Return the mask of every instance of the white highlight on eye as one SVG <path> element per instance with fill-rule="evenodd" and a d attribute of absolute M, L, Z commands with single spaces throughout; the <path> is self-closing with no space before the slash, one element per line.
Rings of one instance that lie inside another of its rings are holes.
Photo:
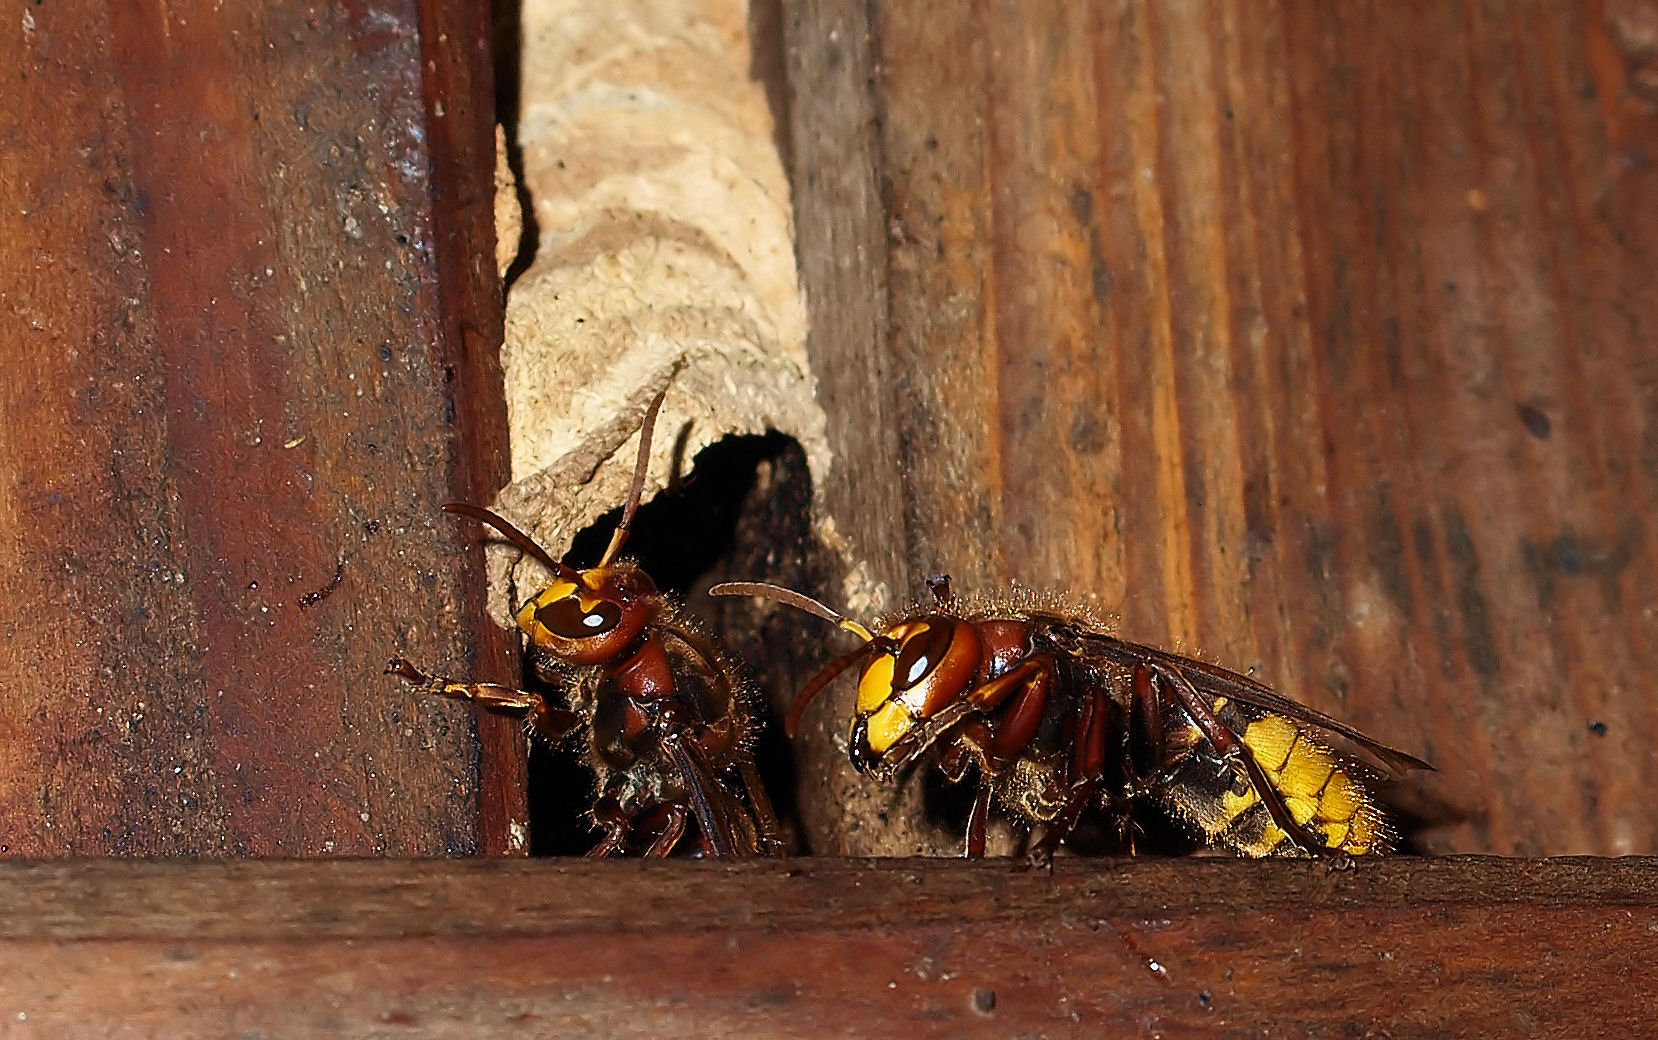
<path fill-rule="evenodd" d="M 913 686 L 922 679 L 933 663 L 925 657 L 919 657 L 913 663 L 903 683 L 906 688 Z"/>

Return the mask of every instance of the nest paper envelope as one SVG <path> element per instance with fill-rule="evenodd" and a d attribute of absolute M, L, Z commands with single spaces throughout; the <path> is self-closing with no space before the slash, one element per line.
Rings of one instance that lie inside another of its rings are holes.
<path fill-rule="evenodd" d="M 508 289 L 504 359 L 513 477 L 497 504 L 557 554 L 581 528 L 627 499 L 642 414 L 657 391 L 669 387 L 653 445 L 646 495 L 666 483 L 677 433 L 690 423 L 685 459 L 720 437 L 777 430 L 800 441 L 819 486 L 830 458 L 805 349 L 805 307 L 796 272 L 789 193 L 764 92 L 748 75 L 747 7 L 742 3 L 613 3 L 531 0 L 522 9 L 522 69 L 519 140 L 523 195 L 532 207 L 533 256 Z M 505 253 L 516 243 L 511 181 L 499 186 L 498 224 Z M 497 595 L 513 553 L 501 552 L 491 565 Z M 503 599 L 491 605 L 500 615 L 510 609 Z M 524 573 L 520 587 L 540 580 Z"/>

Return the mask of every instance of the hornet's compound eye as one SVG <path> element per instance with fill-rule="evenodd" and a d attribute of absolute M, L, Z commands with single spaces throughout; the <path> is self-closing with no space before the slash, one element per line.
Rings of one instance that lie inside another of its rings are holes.
<path fill-rule="evenodd" d="M 940 614 L 898 624 L 883 635 L 891 649 L 878 654 L 869 664 L 860 680 L 857 713 L 868 716 L 889 703 L 902 705 L 912 718 L 928 719 L 970 689 L 981 664 L 983 643 L 972 623 Z"/>
<path fill-rule="evenodd" d="M 534 614 L 537 622 L 554 635 L 567 639 L 582 639 L 609 633 L 621 620 L 621 609 L 612 602 L 601 600 L 584 609 L 579 595 L 570 595 L 539 607 Z"/>
<path fill-rule="evenodd" d="M 892 680 L 893 688 L 898 691 L 910 690 L 933 672 L 943 659 L 951 644 L 954 632 L 954 624 L 919 622 L 914 631 L 905 637 L 898 653 Z"/>

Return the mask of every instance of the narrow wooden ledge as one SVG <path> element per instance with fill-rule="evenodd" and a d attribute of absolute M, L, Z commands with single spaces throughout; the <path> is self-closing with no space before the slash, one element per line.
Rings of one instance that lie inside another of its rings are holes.
<path fill-rule="evenodd" d="M 0 864 L 0 1031 L 46 1035 L 470 1036 L 522 1035 L 697 1036 L 1231 1035 L 1238 1030 L 1296 1035 L 1612 1035 L 1646 1021 L 1646 995 L 1658 973 L 1658 859 L 1402 859 L 1331 872 L 1324 864 L 1222 860 L 1068 860 L 1049 872 L 1019 871 L 1005 861 L 825 860 L 735 864 L 556 861 L 92 861 Z"/>

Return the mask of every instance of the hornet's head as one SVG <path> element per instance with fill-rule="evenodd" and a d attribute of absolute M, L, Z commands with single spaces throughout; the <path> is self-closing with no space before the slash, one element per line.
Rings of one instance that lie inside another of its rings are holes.
<path fill-rule="evenodd" d="M 573 665 L 595 664 L 615 658 L 637 639 L 646 625 L 660 612 L 660 596 L 652 580 L 641 568 L 627 563 L 565 573 L 522 606 L 517 615 L 517 624 L 534 646 L 557 659 Z"/>
<path fill-rule="evenodd" d="M 797 696 L 786 719 L 785 728 L 792 737 L 809 702 L 854 664 L 861 667 L 849 740 L 851 760 L 862 773 L 882 773 L 895 766 L 923 735 L 921 726 L 974 688 L 984 662 L 985 646 L 974 623 L 938 612 L 906 617 L 875 633 L 802 593 L 763 583 L 726 583 L 710 590 L 713 595 L 751 595 L 783 602 L 831 622 L 857 635 L 865 644 L 829 663 Z"/>
<path fill-rule="evenodd" d="M 966 694 L 974 685 L 982 662 L 982 642 L 973 623 L 944 615 L 930 614 L 903 620 L 873 636 L 861 651 L 870 655 L 861 672 L 849 741 L 853 764 L 864 772 L 877 771 L 887 753 L 920 725 Z M 796 711 L 804 707 L 797 702 Z"/>
<path fill-rule="evenodd" d="M 487 508 L 460 503 L 446 504 L 445 510 L 486 523 L 553 572 L 554 581 L 522 606 L 515 617 L 519 627 L 535 648 L 569 665 L 591 665 L 618 658 L 662 611 L 662 599 L 652 579 L 634 563 L 616 561 L 632 525 L 642 494 L 655 422 L 666 393 L 666 388 L 649 404 L 640 433 L 640 443 L 630 494 L 621 519 L 600 562 L 590 569 L 578 570 L 560 562 L 521 530 Z"/>

